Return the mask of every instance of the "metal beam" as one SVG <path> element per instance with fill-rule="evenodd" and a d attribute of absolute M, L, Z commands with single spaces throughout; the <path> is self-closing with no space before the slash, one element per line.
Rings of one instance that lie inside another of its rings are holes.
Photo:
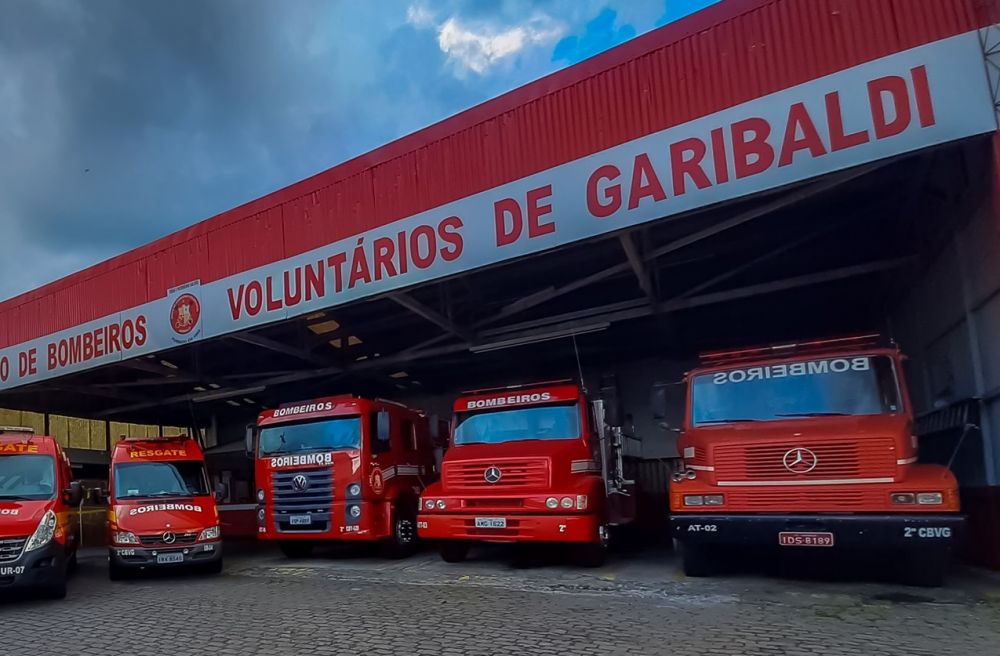
<path fill-rule="evenodd" d="M 633 237 L 633 233 L 622 233 L 619 238 L 628 263 L 632 269 L 637 279 L 640 288 L 644 293 L 651 304 L 655 306 L 658 302 L 654 287 L 653 280 L 644 260 L 641 255 Z"/>
<path fill-rule="evenodd" d="M 330 364 L 329 360 L 315 353 L 306 349 L 296 347 L 264 336 L 252 333 L 241 333 L 229 336 L 230 339 L 243 342 L 252 345 L 296 358 L 313 364 L 326 365 Z"/>
<path fill-rule="evenodd" d="M 464 340 L 470 340 L 472 337 L 471 333 L 440 313 L 418 301 L 412 297 L 401 292 L 387 294 L 388 298 L 417 315 L 436 325 L 446 331 Z"/>

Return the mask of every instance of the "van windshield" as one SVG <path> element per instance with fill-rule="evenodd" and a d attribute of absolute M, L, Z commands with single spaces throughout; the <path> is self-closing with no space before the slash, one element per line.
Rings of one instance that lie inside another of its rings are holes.
<path fill-rule="evenodd" d="M 359 417 L 354 416 L 308 422 L 296 424 L 281 425 L 263 428 L 260 433 L 259 444 L 259 454 L 263 456 L 281 453 L 292 453 L 315 450 L 359 449 L 361 442 L 361 421 Z"/>
<path fill-rule="evenodd" d="M 115 499 L 137 499 L 142 498 L 208 496 L 208 484 L 203 462 L 197 461 L 160 461 L 158 462 L 139 462 L 116 464 L 114 470 L 115 476 L 114 489 Z"/>
<path fill-rule="evenodd" d="M 48 500 L 53 498 L 57 488 L 54 463 L 51 455 L 29 455 L 19 454 L 0 456 L 0 500 Z"/>
<path fill-rule="evenodd" d="M 562 440 L 577 439 L 581 437 L 579 406 L 575 402 L 566 404 L 483 411 L 471 413 L 459 413 L 452 441 L 455 445 L 476 444 L 491 444 L 527 440 Z"/>
<path fill-rule="evenodd" d="M 849 356 L 778 363 L 751 364 L 694 376 L 692 386 L 692 416 L 694 425 L 703 425 L 755 421 L 766 421 L 810 417 L 892 414 L 900 412 L 900 395 L 892 360 L 885 356 Z"/>

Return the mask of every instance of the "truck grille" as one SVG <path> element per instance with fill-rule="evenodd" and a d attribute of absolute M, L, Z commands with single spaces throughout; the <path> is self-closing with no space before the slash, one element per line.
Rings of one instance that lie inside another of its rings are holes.
<path fill-rule="evenodd" d="M 331 469 L 312 469 L 275 472 L 271 474 L 273 504 L 271 510 L 278 532 L 313 532 L 329 530 L 333 492 L 333 473 Z M 292 524 L 290 518 L 293 516 L 310 515 L 312 519 L 309 524 Z M 298 476 L 304 476 L 307 484 L 304 490 L 296 488 L 293 482 Z"/>
<path fill-rule="evenodd" d="M 18 538 L 6 538 L 0 539 L 0 562 L 9 562 L 17 560 L 21 555 L 23 549 L 28 539 L 27 537 L 22 537 Z"/>
<path fill-rule="evenodd" d="M 144 546 L 156 546 L 169 547 L 195 543 L 197 539 L 197 533 L 176 533 L 174 542 L 170 544 L 165 543 L 163 537 L 163 533 L 152 535 L 145 535 L 139 536 L 140 543 Z"/>
<path fill-rule="evenodd" d="M 443 484 L 446 491 L 477 490 L 487 489 L 496 490 L 530 487 L 543 490 L 549 487 L 549 467 L 546 459 L 500 459 L 465 462 L 445 463 L 442 469 Z M 495 483 L 488 482 L 485 477 L 486 470 L 494 467 L 499 468 L 502 477 Z"/>
<path fill-rule="evenodd" d="M 716 446 L 713 453 L 717 481 L 779 481 L 893 478 L 895 474 L 896 454 L 892 438 L 867 438 L 863 440 L 846 442 L 759 444 L 744 445 L 736 444 Z M 806 448 L 815 454 L 816 467 L 806 473 L 795 473 L 785 467 L 784 460 L 786 453 L 799 448 Z"/>
<path fill-rule="evenodd" d="M 736 491 L 726 488 L 724 491 L 727 509 L 737 512 L 749 511 L 754 512 L 766 511 L 779 512 L 801 511 L 818 512 L 840 512 L 861 511 L 884 507 L 887 502 L 886 491 L 878 489 L 846 489 L 842 486 L 804 486 L 800 487 L 758 488 Z"/>

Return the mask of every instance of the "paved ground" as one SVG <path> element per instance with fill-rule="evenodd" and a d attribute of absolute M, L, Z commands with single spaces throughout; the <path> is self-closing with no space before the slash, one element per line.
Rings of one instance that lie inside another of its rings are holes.
<path fill-rule="evenodd" d="M 994 655 L 1000 642 L 1000 583 L 980 573 L 962 572 L 948 588 L 926 591 L 884 583 L 843 583 L 738 573 L 711 580 L 683 578 L 670 553 L 645 552 L 615 559 L 603 569 L 585 572 L 559 563 L 559 554 L 516 568 L 505 550 L 490 550 L 461 565 L 445 565 L 429 552 L 404 561 L 384 561 L 361 554 L 322 554 L 317 558 L 292 562 L 270 553 L 230 556 L 223 576 L 156 578 L 111 584 L 99 552 L 85 556 L 65 602 L 51 602 L 22 599 L 0 603 L 0 654 L 62 654 L 106 656 L 293 654 L 390 654 L 404 656 L 430 654 L 766 654 L 881 655 L 885 654 Z"/>

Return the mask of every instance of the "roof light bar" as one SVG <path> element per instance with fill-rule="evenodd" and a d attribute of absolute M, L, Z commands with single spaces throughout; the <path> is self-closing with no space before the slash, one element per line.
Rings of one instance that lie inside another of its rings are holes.
<path fill-rule="evenodd" d="M 851 349 L 876 347 L 885 342 L 877 333 L 863 335 L 780 344 L 742 349 L 719 351 L 711 351 L 700 354 L 701 364 L 715 364 L 732 361 L 738 361 L 767 356 L 791 354 L 811 353 Z"/>

